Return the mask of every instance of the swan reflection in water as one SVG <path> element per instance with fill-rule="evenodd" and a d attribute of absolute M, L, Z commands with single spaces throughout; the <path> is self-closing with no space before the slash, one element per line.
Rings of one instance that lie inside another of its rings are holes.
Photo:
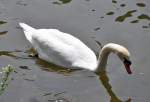
<path fill-rule="evenodd" d="M 110 102 L 131 102 L 131 98 L 127 99 L 129 100 L 124 101 L 120 100 L 114 92 L 113 93 L 112 87 L 109 82 L 109 79 L 107 75 L 106 71 L 103 71 L 98 74 L 98 75 L 101 82 L 105 88 L 109 95 L 111 99 L 110 98 Z"/>
<path fill-rule="evenodd" d="M 54 72 L 65 75 L 71 75 L 71 73 L 75 71 L 81 70 L 83 69 L 74 69 L 66 68 L 59 66 L 56 65 L 45 61 L 41 59 L 37 58 L 36 60 L 36 64 L 39 65 L 42 70 L 47 71 Z"/>
<path fill-rule="evenodd" d="M 82 70 L 84 69 L 74 69 L 59 67 L 58 66 L 47 62 L 43 60 L 37 58 L 36 60 L 36 64 L 37 64 L 42 67 L 40 67 L 40 68 L 46 71 L 54 72 L 65 75 L 72 75 L 70 74 L 76 71 Z M 130 98 L 125 101 L 123 101 L 120 99 L 119 98 L 115 93 L 114 91 L 113 93 L 112 87 L 109 82 L 109 77 L 108 79 L 107 73 L 106 71 L 102 71 L 99 73 L 95 73 L 97 74 L 99 78 L 101 83 L 99 84 L 103 83 L 102 84 L 106 90 L 109 95 L 111 99 L 110 98 L 110 102 L 131 102 L 131 98 Z"/>

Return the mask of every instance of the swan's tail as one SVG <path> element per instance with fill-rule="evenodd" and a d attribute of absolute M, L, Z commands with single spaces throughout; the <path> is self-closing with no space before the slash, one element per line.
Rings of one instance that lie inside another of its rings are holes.
<path fill-rule="evenodd" d="M 36 29 L 24 23 L 19 23 L 20 27 L 24 30 L 24 33 L 27 39 L 28 40 L 30 40 L 28 41 L 32 43 L 32 35 L 35 34 Z"/>

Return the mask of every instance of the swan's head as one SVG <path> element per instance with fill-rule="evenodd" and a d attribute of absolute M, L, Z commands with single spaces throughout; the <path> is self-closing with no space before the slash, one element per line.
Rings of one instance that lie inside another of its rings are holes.
<path fill-rule="evenodd" d="M 123 63 L 127 72 L 129 73 L 127 74 L 132 74 L 130 67 L 131 63 L 130 58 L 130 54 L 128 50 L 124 47 L 120 45 L 116 44 L 114 44 L 114 49 L 115 47 L 114 52 L 116 53 Z"/>
<path fill-rule="evenodd" d="M 105 45 L 102 49 L 100 53 L 98 63 L 99 61 L 98 65 L 98 69 L 97 67 L 96 72 L 100 72 L 102 67 L 104 69 L 105 69 L 107 64 L 107 58 L 110 52 L 111 53 L 112 52 L 118 55 L 118 56 L 124 64 L 125 68 L 128 73 L 128 74 L 132 74 L 130 67 L 131 63 L 130 58 L 130 54 L 128 50 L 123 46 L 117 44 L 111 43 L 109 43 Z"/>

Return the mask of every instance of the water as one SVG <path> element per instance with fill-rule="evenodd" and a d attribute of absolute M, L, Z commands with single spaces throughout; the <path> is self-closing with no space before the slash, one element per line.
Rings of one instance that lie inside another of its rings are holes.
<path fill-rule="evenodd" d="M 150 4 L 149 0 L 140 1 L 134 0 L 128 0 L 124 1 L 118 0 L 116 1 L 106 0 L 43 0 L 0 0 L 0 67 L 10 64 L 15 67 L 15 73 L 13 73 L 13 79 L 10 83 L 4 94 L 0 96 L 0 102 L 70 102 L 118 102 L 122 101 L 131 102 L 149 102 L 150 80 L 149 82 L 150 65 L 149 61 L 150 59 L 149 55 L 150 51 L 149 42 L 150 44 L 150 20 L 149 22 L 150 9 L 148 5 Z M 107 68 L 107 73 L 102 73 L 100 77 L 94 73 L 86 70 L 66 70 L 52 64 L 48 64 L 36 58 L 28 57 L 27 50 L 31 48 L 30 43 L 26 40 L 22 31 L 19 27 L 18 22 L 24 22 L 36 28 L 57 28 L 64 32 L 69 33 L 79 38 L 93 50 L 97 53 L 100 49 L 100 48 L 96 41 L 102 42 L 102 45 L 112 42 L 117 43 L 127 47 L 131 53 L 132 66 L 133 74 L 128 76 L 120 60 L 114 55 L 110 55 Z M 124 20 L 115 20 L 121 16 Z M 131 11 L 137 11 L 135 12 L 129 12 Z"/>

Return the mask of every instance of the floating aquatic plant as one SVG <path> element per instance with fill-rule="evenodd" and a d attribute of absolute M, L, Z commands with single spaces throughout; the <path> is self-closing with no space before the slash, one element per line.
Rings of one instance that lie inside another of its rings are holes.
<path fill-rule="evenodd" d="M 57 5 L 66 4 L 72 1 L 73 0 L 60 0 L 52 3 L 55 4 L 59 4 Z"/>
<path fill-rule="evenodd" d="M 30 70 L 32 69 L 28 68 L 28 66 L 19 66 L 19 68 L 26 70 Z"/>
<path fill-rule="evenodd" d="M 113 15 L 114 13 L 115 12 L 111 11 L 107 13 L 105 14 L 107 15 Z"/>
<path fill-rule="evenodd" d="M 4 35 L 8 33 L 8 31 L 2 31 L 1 33 L 0 31 L 0 35 Z"/>
<path fill-rule="evenodd" d="M 150 26 L 144 25 L 141 27 L 143 28 L 147 29 L 145 28 L 150 28 Z"/>
<path fill-rule="evenodd" d="M 121 7 L 125 7 L 127 5 L 125 4 L 120 4 Z"/>
<path fill-rule="evenodd" d="M 117 3 L 117 1 L 116 0 L 112 0 L 112 3 Z"/>
<path fill-rule="evenodd" d="M 0 21 L 0 25 L 7 23 L 6 21 Z"/>
<path fill-rule="evenodd" d="M 0 51 L 0 56 L 4 55 L 7 56 L 15 58 L 16 56 L 13 54 L 12 53 L 14 52 L 10 51 Z"/>
<path fill-rule="evenodd" d="M 126 18 L 131 17 L 132 17 L 132 14 L 138 10 L 132 10 L 130 11 L 129 11 L 123 15 L 122 15 L 118 17 L 117 17 L 115 21 L 118 22 L 123 22 Z"/>
<path fill-rule="evenodd" d="M 26 4 L 25 1 L 17 1 L 16 4 L 22 6 L 27 6 L 27 2 Z"/>
<path fill-rule="evenodd" d="M 138 20 L 134 20 L 129 23 L 138 23 L 140 21 Z"/>
<path fill-rule="evenodd" d="M 146 14 L 142 14 L 140 15 L 136 18 L 141 19 L 150 20 L 150 16 Z"/>
<path fill-rule="evenodd" d="M 143 3 L 137 3 L 136 5 L 140 7 L 145 7 L 147 5 Z"/>
<path fill-rule="evenodd" d="M 10 78 L 9 77 L 10 75 L 13 71 L 13 69 L 11 65 L 9 65 L 7 66 L 2 68 L 1 75 L 2 73 L 0 80 L 0 95 L 3 94 L 3 93 L 7 87 L 8 85 L 9 80 Z"/>
<path fill-rule="evenodd" d="M 98 28 L 94 28 L 94 31 L 97 31 L 101 29 L 100 27 L 96 27 Z"/>

